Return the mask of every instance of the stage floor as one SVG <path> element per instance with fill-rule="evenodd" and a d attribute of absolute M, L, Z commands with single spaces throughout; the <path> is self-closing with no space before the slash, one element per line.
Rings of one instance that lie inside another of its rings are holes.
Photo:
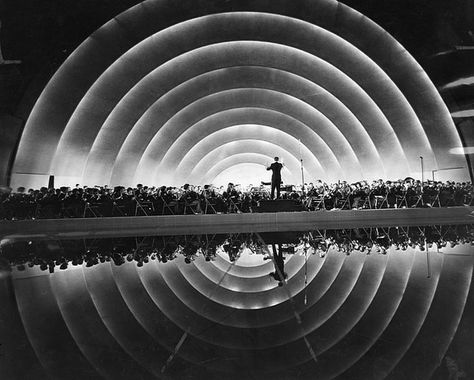
<path fill-rule="evenodd" d="M 445 208 L 431 208 L 327 211 L 230 214 L 223 214 L 120 217 L 68 219 L 54 219 L 7 221 L 0 221 L 0 240 L 50 239 L 63 239 L 95 237 L 170 235 L 204 234 L 209 233 L 237 233 L 291 231 L 307 231 L 317 229 L 341 229 L 345 228 L 432 225 L 437 224 L 470 224 L 474 222 L 474 207 L 449 207 Z"/>

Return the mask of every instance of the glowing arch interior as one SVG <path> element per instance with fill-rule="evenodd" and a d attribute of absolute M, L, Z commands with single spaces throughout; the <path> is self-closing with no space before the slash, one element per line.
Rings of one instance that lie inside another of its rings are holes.
<path fill-rule="evenodd" d="M 428 77 L 408 53 L 380 27 L 351 9 L 333 1 L 304 0 L 300 10 L 283 6 L 285 1 L 278 1 L 264 9 L 261 0 L 236 12 L 208 14 L 205 8 L 197 10 L 181 9 L 179 4 L 150 0 L 132 8 L 106 24 L 89 37 L 66 61 L 53 77 L 39 98 L 27 122 L 18 150 L 12 174 L 12 185 L 36 186 L 52 173 L 60 184 L 132 184 L 139 182 L 156 185 L 214 180 L 234 165 L 248 165 L 258 170 L 264 156 L 271 157 L 278 151 L 288 155 L 288 169 L 298 171 L 297 160 L 304 158 L 308 180 L 356 180 L 364 178 L 419 176 L 419 155 L 424 157 L 426 170 L 465 165 L 463 156 L 449 154 L 449 149 L 460 147 L 461 143 L 448 111 Z M 165 15 L 173 9 L 182 18 L 170 26 Z M 288 175 L 290 181 L 297 181 L 298 173 Z M 468 178 L 466 171 L 458 171 L 460 178 Z M 235 148 L 222 149 L 230 144 Z"/>

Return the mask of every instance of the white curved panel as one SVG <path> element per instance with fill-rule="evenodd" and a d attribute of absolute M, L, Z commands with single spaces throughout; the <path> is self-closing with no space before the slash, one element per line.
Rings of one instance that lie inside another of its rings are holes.
<path fill-rule="evenodd" d="M 256 125 L 239 125 L 219 130 L 219 131 L 211 134 L 199 141 L 195 141 L 195 145 L 187 151 L 178 165 L 168 165 L 164 159 L 158 171 L 162 170 L 164 172 L 174 171 L 179 176 L 187 177 L 196 165 L 206 154 L 220 146 L 233 141 L 246 140 L 265 141 L 280 146 L 292 154 L 295 158 L 304 160 L 305 166 L 308 172 L 316 175 L 316 173 L 323 174 L 325 170 L 321 166 L 318 160 L 306 146 L 295 138 L 274 128 Z"/>
<path fill-rule="evenodd" d="M 243 185 L 251 185 L 249 184 L 260 185 L 261 181 L 266 182 L 270 182 L 271 178 L 271 172 L 266 171 L 266 167 L 273 161 L 272 157 L 261 154 L 251 153 L 237 153 L 239 154 L 229 155 L 224 159 L 219 161 L 200 175 L 203 179 L 203 183 L 215 183 L 215 179 L 225 171 L 231 168 L 244 163 L 258 163 L 260 171 L 255 171 L 253 177 L 256 181 L 251 182 L 244 177 L 242 181 L 237 182 L 240 178 L 234 178 L 234 180 L 228 182 L 239 183 Z M 287 184 L 297 184 L 298 178 L 296 174 L 298 168 L 294 160 L 286 160 L 285 166 L 282 170 L 282 181 Z M 283 152 L 278 152 L 282 157 L 284 156 Z"/>
<path fill-rule="evenodd" d="M 351 110 L 356 109 L 360 110 L 367 109 L 370 115 L 379 113 L 377 129 L 384 156 L 388 159 L 387 154 L 391 153 L 396 155 L 398 162 L 404 155 L 402 151 L 396 148 L 401 146 L 383 114 L 365 92 L 346 75 L 324 61 L 301 51 L 276 44 L 256 42 L 230 42 L 225 44 L 216 44 L 219 46 L 207 46 L 183 55 L 190 57 L 194 61 L 206 66 L 204 70 L 208 70 L 209 62 L 214 63 L 222 59 L 211 58 L 213 54 L 218 53 L 222 57 L 239 65 L 256 63 L 262 65 L 271 66 L 276 63 L 285 70 L 292 71 L 296 67 L 301 75 L 317 81 L 323 81 L 326 88 L 331 88 L 331 92 L 344 101 L 350 103 Z M 79 164 L 84 161 L 79 159 L 70 162 L 67 158 L 59 161 L 61 166 L 57 168 L 60 173 L 61 167 L 69 171 L 82 170 L 83 164 Z M 251 57 L 251 61 L 248 60 L 248 48 L 255 52 Z M 166 64 L 176 68 L 177 61 L 173 60 Z M 282 56 L 291 56 L 291 60 L 280 61 Z M 406 173 L 407 169 L 398 168 L 394 169 Z M 158 140 L 160 134 L 158 133 L 153 140 Z M 194 71 L 198 69 L 200 65 L 195 65 Z M 155 153 L 145 151 L 144 155 Z M 156 162 L 157 157 L 153 157 L 151 161 Z M 148 145 L 155 146 L 154 141 Z M 384 124 L 387 128 L 383 129 Z"/>
<path fill-rule="evenodd" d="M 14 172 L 29 172 L 43 175 L 54 174 L 68 178 L 87 177 L 84 171 L 85 160 L 105 121 L 99 140 L 103 146 L 95 152 L 101 152 L 91 162 L 101 162 L 111 170 L 114 161 L 105 157 L 114 157 L 126 134 L 118 137 L 116 131 L 136 121 L 136 114 L 128 120 L 122 117 L 134 110 L 133 101 L 145 111 L 159 92 L 152 90 L 147 98 L 128 96 L 133 88 L 163 63 L 203 48 L 245 39 L 261 39 L 260 43 L 267 43 L 285 45 L 326 62 L 344 73 L 367 93 L 394 129 L 408 158 L 410 170 L 394 164 L 388 169 L 394 177 L 417 172 L 418 156 L 423 155 L 427 169 L 438 168 L 436 159 L 442 167 L 463 166 L 465 158 L 446 154 L 448 149 L 462 145 L 444 104 L 427 76 L 406 50 L 380 27 L 362 15 L 348 7 L 320 0 L 303 0 L 298 9 L 289 9 L 279 2 L 262 8 L 258 1 L 243 12 L 236 12 L 207 15 L 205 10 L 178 12 L 177 25 L 171 26 L 165 16 L 181 3 L 166 8 L 165 1 L 151 0 L 124 13 L 98 30 L 72 54 L 51 81 L 40 98 L 27 123 L 14 165 Z M 200 67 L 189 77 L 214 69 L 193 54 L 193 67 Z M 388 136 L 375 127 L 362 122 L 374 141 Z M 279 56 L 280 63 L 294 65 L 295 56 L 287 51 Z M 383 152 L 382 160 L 398 164 L 403 155 L 395 153 L 389 156 Z M 307 79 L 310 71 L 303 65 L 294 73 Z M 52 168 L 49 163 L 58 140 L 57 161 Z M 317 3 L 318 12 L 306 12 L 305 9 L 313 9 Z M 243 63 L 233 57 L 234 64 Z M 111 174 L 97 177 L 103 180 Z"/>

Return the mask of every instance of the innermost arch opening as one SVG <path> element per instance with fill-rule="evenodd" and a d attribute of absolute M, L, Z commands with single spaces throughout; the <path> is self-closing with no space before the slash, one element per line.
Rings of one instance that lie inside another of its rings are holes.
<path fill-rule="evenodd" d="M 264 259 L 265 255 L 253 253 L 250 249 L 244 248 L 241 253 L 237 261 L 237 265 L 244 267 L 250 267 L 259 266 L 268 262 Z M 231 262 L 228 255 L 223 251 L 218 251 L 218 255 L 224 259 L 230 264 Z"/>
<path fill-rule="evenodd" d="M 216 186 L 227 186 L 228 182 L 246 187 L 250 185 L 259 186 L 263 180 L 265 182 L 270 182 L 271 178 L 271 172 L 266 170 L 265 165 L 254 163 L 241 163 L 232 166 L 224 170 L 220 173 L 212 180 L 212 184 Z M 285 182 L 286 173 L 282 173 L 282 178 Z M 269 158 L 267 164 L 269 165 L 274 161 Z"/>

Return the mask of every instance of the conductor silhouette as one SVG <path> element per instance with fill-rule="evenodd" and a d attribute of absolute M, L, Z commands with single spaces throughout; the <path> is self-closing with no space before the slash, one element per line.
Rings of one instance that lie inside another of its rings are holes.
<path fill-rule="evenodd" d="M 278 245 L 278 251 L 276 245 L 277 244 L 272 244 L 273 258 L 273 263 L 275 268 L 274 272 L 270 273 L 270 275 L 274 280 L 278 281 L 278 286 L 282 286 L 284 281 L 288 276 L 286 272 L 285 274 L 284 267 L 284 259 L 282 250 L 281 245 Z"/>
<path fill-rule="evenodd" d="M 271 165 L 267 167 L 267 170 L 272 170 L 271 189 L 271 199 L 274 199 L 275 191 L 276 189 L 276 199 L 280 198 L 281 173 L 281 170 L 283 166 L 279 161 L 279 157 L 275 157 L 274 160 L 276 161 L 271 164 Z"/>

